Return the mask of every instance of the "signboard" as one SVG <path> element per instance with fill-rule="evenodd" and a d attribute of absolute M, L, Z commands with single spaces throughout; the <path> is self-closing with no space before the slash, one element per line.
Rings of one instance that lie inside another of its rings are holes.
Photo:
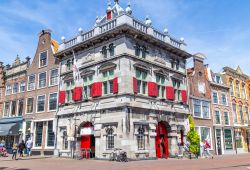
<path fill-rule="evenodd" d="M 93 127 L 85 127 L 80 129 L 80 134 L 81 136 L 88 135 L 93 135 L 94 133 Z"/>

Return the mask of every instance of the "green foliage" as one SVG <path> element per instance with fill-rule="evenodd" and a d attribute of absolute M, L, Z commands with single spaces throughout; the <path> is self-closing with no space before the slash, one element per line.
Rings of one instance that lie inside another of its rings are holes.
<path fill-rule="evenodd" d="M 199 153 L 200 145 L 200 138 L 199 134 L 195 131 L 195 126 L 193 117 L 190 114 L 188 118 L 189 120 L 190 130 L 187 134 L 187 139 L 189 140 L 190 144 L 189 148 L 190 152 L 191 152 L 196 155 L 200 154 Z"/>

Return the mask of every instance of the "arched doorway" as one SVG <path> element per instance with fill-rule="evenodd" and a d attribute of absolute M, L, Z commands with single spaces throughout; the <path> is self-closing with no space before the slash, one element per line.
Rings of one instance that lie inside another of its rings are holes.
<path fill-rule="evenodd" d="M 168 136 L 167 131 L 166 122 L 159 122 L 156 128 L 156 139 L 155 137 L 156 141 L 155 140 L 156 147 L 155 145 L 156 149 L 156 157 L 159 158 L 166 158 L 166 160 L 169 156 L 168 143 Z"/>
<path fill-rule="evenodd" d="M 84 123 L 82 127 L 80 129 L 81 140 L 80 144 L 80 148 L 83 152 L 83 157 L 90 158 L 96 157 L 95 156 L 95 142 L 94 131 L 94 127 L 91 122 L 88 122 Z"/>

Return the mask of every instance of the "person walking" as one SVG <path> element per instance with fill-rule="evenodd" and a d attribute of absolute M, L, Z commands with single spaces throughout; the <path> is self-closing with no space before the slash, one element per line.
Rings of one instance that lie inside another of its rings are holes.
<path fill-rule="evenodd" d="M 32 150 L 33 143 L 30 137 L 26 143 L 27 153 L 30 158 Z"/>
<path fill-rule="evenodd" d="M 19 153 L 20 155 L 18 156 L 23 157 L 23 152 L 26 146 L 25 145 L 24 141 L 23 139 L 21 143 L 20 143 L 18 147 L 19 149 Z"/>
<path fill-rule="evenodd" d="M 210 149 L 211 147 L 208 141 L 208 140 L 205 139 L 203 143 L 204 153 L 206 158 L 212 157 L 211 158 L 213 159 L 213 155 L 210 153 Z"/>
<path fill-rule="evenodd" d="M 12 160 L 15 159 L 16 161 L 17 149 L 18 151 L 17 144 L 14 144 L 12 148 L 12 152 L 13 156 L 12 154 Z"/>

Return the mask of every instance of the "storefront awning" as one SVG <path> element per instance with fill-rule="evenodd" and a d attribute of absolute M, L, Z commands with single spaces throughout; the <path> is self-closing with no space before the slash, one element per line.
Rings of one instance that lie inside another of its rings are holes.
<path fill-rule="evenodd" d="M 19 123 L 8 123 L 6 124 L 0 124 L 0 136 L 16 135 L 18 135 L 19 129 Z"/>

